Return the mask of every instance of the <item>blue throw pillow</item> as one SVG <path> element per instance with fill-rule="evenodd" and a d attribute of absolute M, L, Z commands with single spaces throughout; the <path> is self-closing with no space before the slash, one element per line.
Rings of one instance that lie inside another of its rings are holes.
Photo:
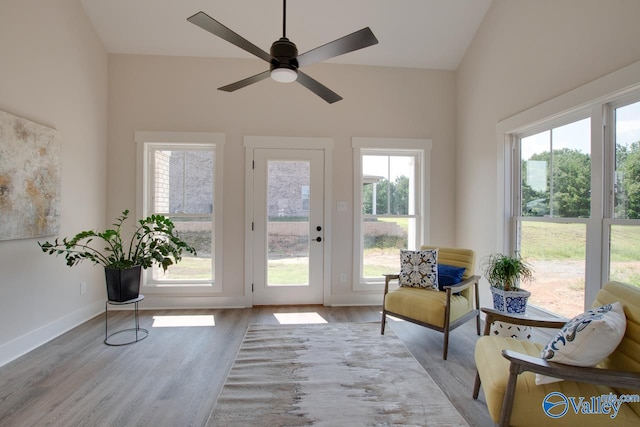
<path fill-rule="evenodd" d="M 463 267 L 457 267 L 449 265 L 443 264 L 437 264 L 438 276 L 438 286 L 440 291 L 444 290 L 443 286 L 449 286 L 457 284 L 461 282 L 463 278 L 464 273 L 466 269 Z"/>

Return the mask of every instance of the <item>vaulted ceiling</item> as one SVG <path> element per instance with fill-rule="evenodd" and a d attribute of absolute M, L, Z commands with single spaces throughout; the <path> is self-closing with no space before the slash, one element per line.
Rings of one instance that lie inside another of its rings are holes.
<path fill-rule="evenodd" d="M 378 40 L 379 44 L 326 61 L 349 64 L 453 70 L 457 68 L 492 1 L 490 0 L 290 0 L 287 4 L 286 32 L 288 38 L 295 42 L 301 53 L 366 27 L 370 27 Z M 199 11 L 203 11 L 259 47 L 268 52 L 272 42 L 282 37 L 282 0 L 80 0 L 88 16 L 109 53 L 238 58 L 256 58 L 251 55 L 186 21 L 188 17 Z"/>

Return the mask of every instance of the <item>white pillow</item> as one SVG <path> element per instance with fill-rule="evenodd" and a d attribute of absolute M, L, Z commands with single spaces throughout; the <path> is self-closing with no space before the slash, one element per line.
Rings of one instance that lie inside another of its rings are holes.
<path fill-rule="evenodd" d="M 401 268 L 399 276 L 399 281 L 401 286 L 416 287 L 438 290 L 437 261 L 438 249 L 430 250 L 401 250 L 400 254 Z"/>
<path fill-rule="evenodd" d="M 553 362 L 577 366 L 595 366 L 615 350 L 623 338 L 626 327 L 626 319 L 623 308 L 620 302 L 614 303 L 591 309 L 571 319 L 541 351 L 541 358 Z M 555 382 L 563 380 L 536 374 L 536 385 Z"/>

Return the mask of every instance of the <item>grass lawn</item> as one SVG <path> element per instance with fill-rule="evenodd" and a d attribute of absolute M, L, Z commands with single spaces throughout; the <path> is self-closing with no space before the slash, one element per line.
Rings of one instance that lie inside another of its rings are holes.
<path fill-rule="evenodd" d="M 585 259 L 586 229 L 586 224 L 571 224 L 549 223 L 522 222 L 522 242 L 523 240 L 522 257 L 536 259 Z M 640 261 L 640 227 L 634 226 L 621 226 L 617 225 L 612 227 L 611 240 L 612 246 L 611 250 L 612 260 L 619 261 Z"/>
<path fill-rule="evenodd" d="M 585 260 L 586 232 L 586 225 L 582 224 L 569 224 L 522 222 L 522 233 L 521 254 L 523 258 L 530 260 L 551 259 L 558 260 L 562 259 L 569 260 Z"/>
<path fill-rule="evenodd" d="M 191 279 L 204 280 L 211 280 L 212 275 L 211 264 L 211 258 L 189 257 L 183 256 L 181 260 L 176 264 L 170 266 L 164 274 L 161 268 L 154 267 L 154 275 L 157 279 L 164 280 L 187 280 Z"/>
<path fill-rule="evenodd" d="M 306 258 L 301 258 L 297 259 L 288 259 L 275 261 L 273 260 L 268 263 L 268 280 L 270 284 L 292 285 L 299 284 L 308 284 L 308 263 Z"/>

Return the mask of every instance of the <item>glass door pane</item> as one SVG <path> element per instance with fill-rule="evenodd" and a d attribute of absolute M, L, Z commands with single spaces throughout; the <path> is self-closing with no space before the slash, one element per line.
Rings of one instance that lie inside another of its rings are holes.
<path fill-rule="evenodd" d="M 310 162 L 305 160 L 269 160 L 267 168 L 267 275 L 266 286 L 309 286 L 309 255 L 310 231 L 309 216 L 310 184 Z"/>

